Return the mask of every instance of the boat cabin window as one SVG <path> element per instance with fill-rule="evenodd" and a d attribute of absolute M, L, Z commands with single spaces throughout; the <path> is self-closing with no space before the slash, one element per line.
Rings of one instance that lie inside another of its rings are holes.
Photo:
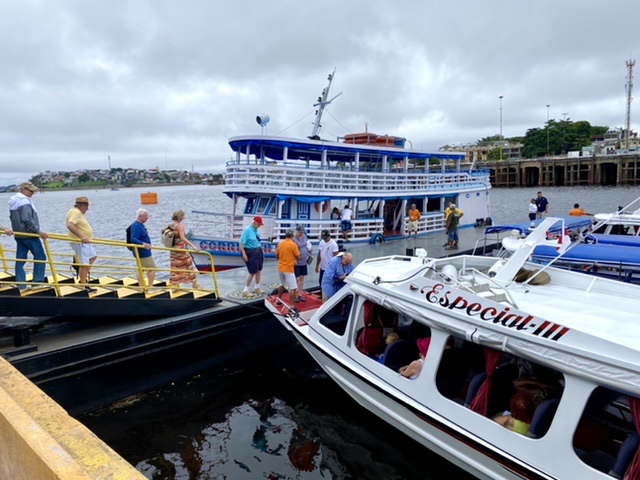
<path fill-rule="evenodd" d="M 635 419 L 635 424 L 630 405 L 631 402 L 640 402 L 638 399 L 604 387 L 598 387 L 592 393 L 586 405 L 573 437 L 573 446 L 576 453 L 582 461 L 593 468 L 617 478 L 625 478 L 632 459 L 640 445 L 640 437 L 635 425 L 640 424 L 640 419 Z M 630 474 L 628 478 L 639 478 Z"/>
<path fill-rule="evenodd" d="M 319 323 L 340 336 L 344 335 L 353 303 L 354 297 L 353 295 L 347 295 L 341 301 L 328 311 L 319 319 Z"/>
<path fill-rule="evenodd" d="M 356 326 L 357 330 L 355 337 L 356 347 L 360 352 L 374 359 L 379 359 L 385 350 L 386 345 L 399 338 L 398 331 L 398 314 L 386 308 L 367 300 L 363 304 L 362 313 L 362 317 L 358 322 Z"/>
<path fill-rule="evenodd" d="M 488 418 L 513 431 L 534 438 L 540 438 L 546 434 L 553 420 L 564 389 L 564 378 L 559 371 L 498 350 L 480 346 L 454 336 L 450 336 L 441 357 L 437 372 L 436 385 L 441 395 L 457 403 L 462 404 L 473 411 Z"/>

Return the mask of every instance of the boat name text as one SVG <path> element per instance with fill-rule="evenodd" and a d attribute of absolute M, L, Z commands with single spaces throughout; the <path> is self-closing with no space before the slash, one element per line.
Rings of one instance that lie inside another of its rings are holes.
<path fill-rule="evenodd" d="M 438 283 L 431 287 L 424 287 L 419 292 L 424 294 L 427 301 L 451 311 L 462 311 L 471 317 L 477 317 L 481 320 L 498 324 L 508 328 L 514 328 L 519 331 L 524 331 L 533 335 L 557 341 L 570 330 L 566 327 L 549 321 L 538 319 L 531 315 L 526 315 L 512 311 L 510 307 L 501 308 L 481 303 L 477 301 L 471 301 L 461 295 L 457 295 L 450 290 L 445 290 L 446 285 Z"/>

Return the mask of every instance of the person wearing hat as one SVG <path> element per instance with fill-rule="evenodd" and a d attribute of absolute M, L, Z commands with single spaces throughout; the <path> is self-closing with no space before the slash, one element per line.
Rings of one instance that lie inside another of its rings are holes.
<path fill-rule="evenodd" d="M 248 273 L 243 291 L 242 296 L 246 298 L 250 298 L 252 293 L 260 295 L 265 293 L 261 288 L 261 274 L 264 262 L 264 257 L 258 228 L 264 225 L 263 220 L 260 216 L 255 216 L 251 224 L 245 227 L 242 232 L 239 245 L 242 258 L 247 267 Z M 250 286 L 255 277 L 255 287 L 253 292 L 250 291 Z"/>
<path fill-rule="evenodd" d="M 79 263 L 78 274 L 80 284 L 91 291 L 92 289 L 88 287 L 88 276 L 91 265 L 95 262 L 97 255 L 93 247 L 90 243 L 93 238 L 93 230 L 86 218 L 86 213 L 89 208 L 89 201 L 87 197 L 83 196 L 76 198 L 74 206 L 68 212 L 66 216 L 66 226 L 70 236 L 74 241 L 69 243 L 74 252 L 74 263 Z"/>
<path fill-rule="evenodd" d="M 297 302 L 297 283 L 295 273 L 295 268 L 296 262 L 300 255 L 297 243 L 293 239 L 294 235 L 293 231 L 287 230 L 285 234 L 285 239 L 278 244 L 276 251 L 276 256 L 278 259 L 278 274 L 280 283 L 277 294 L 278 298 L 282 298 L 285 286 L 289 293 L 289 304 L 292 305 Z"/>
<path fill-rule="evenodd" d="M 331 237 L 329 230 L 323 230 L 321 233 L 321 240 L 318 249 L 318 254 L 316 258 L 316 265 L 315 269 L 316 273 L 319 273 L 319 284 L 322 285 L 323 276 L 328 266 L 330 260 L 338 254 L 339 250 L 338 244 Z"/>
<path fill-rule="evenodd" d="M 17 246 L 16 251 L 15 279 L 20 289 L 26 289 L 26 275 L 24 266 L 29 251 L 34 257 L 33 275 L 33 282 L 37 284 L 45 282 L 45 267 L 46 255 L 41 240 L 49 237 L 46 233 L 40 231 L 39 218 L 32 198 L 38 188 L 30 182 L 23 182 L 19 187 L 19 192 L 10 198 L 9 203 L 10 219 Z M 22 237 L 19 233 L 37 234 L 40 238 L 32 237 Z"/>

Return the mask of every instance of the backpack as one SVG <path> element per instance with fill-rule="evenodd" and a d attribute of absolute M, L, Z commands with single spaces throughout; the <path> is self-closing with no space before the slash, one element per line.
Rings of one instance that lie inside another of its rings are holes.
<path fill-rule="evenodd" d="M 169 224 L 162 229 L 161 234 L 161 242 L 163 246 L 170 248 L 174 246 L 175 240 L 175 235 L 176 233 L 173 226 Z"/>
<path fill-rule="evenodd" d="M 129 225 L 126 229 L 126 242 L 127 244 L 131 244 L 131 233 L 132 225 Z M 132 247 L 128 246 L 127 248 L 129 251 L 133 251 L 134 249 L 134 247 Z"/>

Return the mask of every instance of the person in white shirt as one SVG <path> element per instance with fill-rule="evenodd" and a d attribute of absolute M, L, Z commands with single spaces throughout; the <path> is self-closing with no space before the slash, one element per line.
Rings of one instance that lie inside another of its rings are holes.
<path fill-rule="evenodd" d="M 316 258 L 316 265 L 315 269 L 316 273 L 319 273 L 319 284 L 322 285 L 322 280 L 324 273 L 328 266 L 330 260 L 338 254 L 339 248 L 336 242 L 331 237 L 329 230 L 323 230 L 321 233 L 321 240 L 319 244 L 318 251 Z"/>
<path fill-rule="evenodd" d="M 349 206 L 350 205 L 345 205 L 345 206 L 341 213 L 341 227 L 342 235 L 345 241 L 349 242 L 349 234 L 352 230 L 352 219 L 353 213 Z"/>

